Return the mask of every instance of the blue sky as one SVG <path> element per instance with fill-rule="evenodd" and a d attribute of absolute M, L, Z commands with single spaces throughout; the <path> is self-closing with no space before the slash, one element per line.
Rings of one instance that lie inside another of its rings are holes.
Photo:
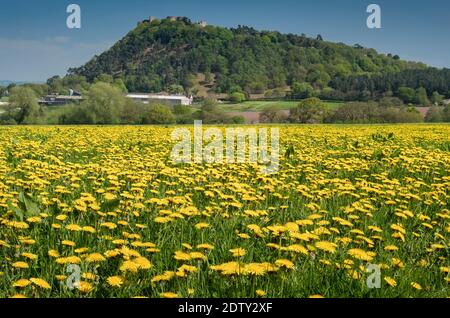
<path fill-rule="evenodd" d="M 0 0 L 0 80 L 29 81 L 44 81 L 52 75 L 64 75 L 68 68 L 81 65 L 89 60 L 94 55 L 102 52 L 136 26 L 137 22 L 151 16 L 162 18 L 171 15 L 186 16 L 195 21 L 204 20 L 211 24 L 234 28 L 238 24 L 252 26 L 260 30 L 277 30 L 284 33 L 304 33 L 310 36 L 322 35 L 325 40 L 353 44 L 358 43 L 367 47 L 372 47 L 381 52 L 397 54 L 403 59 L 421 61 L 436 67 L 450 67 L 450 0 L 411 1 L 399 0 L 277 0 L 273 1 L 265 0 L 130 0 L 126 1 L 118 0 Z M 82 28 L 78 30 L 71 30 L 66 27 L 66 7 L 72 3 L 80 5 L 82 12 Z M 382 29 L 368 29 L 366 25 L 367 15 L 366 8 L 371 3 L 380 4 L 382 12 Z"/>

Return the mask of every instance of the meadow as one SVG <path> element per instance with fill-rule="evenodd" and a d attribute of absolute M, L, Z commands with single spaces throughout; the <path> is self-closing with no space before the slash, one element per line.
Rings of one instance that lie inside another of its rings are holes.
<path fill-rule="evenodd" d="M 449 203 L 450 181 L 450 125 L 444 125 L 285 125 L 279 126 L 281 147 L 280 170 L 274 175 L 261 174 L 257 164 L 173 164 L 170 159 L 172 126 L 34 126 L 0 127 L 0 297 L 366 297 L 450 297 L 450 216 Z M 378 283 L 373 271 L 374 266 L 379 269 Z"/>
<path fill-rule="evenodd" d="M 224 111 L 231 112 L 242 112 L 253 111 L 258 112 L 263 111 L 267 109 L 272 108 L 280 110 L 288 110 L 297 107 L 300 101 L 298 100 L 275 100 L 273 101 L 245 101 L 241 103 L 226 103 L 220 104 L 218 108 Z M 331 101 L 323 101 L 324 104 L 331 109 L 334 109 L 343 104 L 343 102 Z"/>

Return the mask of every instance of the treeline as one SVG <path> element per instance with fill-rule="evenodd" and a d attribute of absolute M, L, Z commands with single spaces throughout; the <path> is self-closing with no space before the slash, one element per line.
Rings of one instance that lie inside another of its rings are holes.
<path fill-rule="evenodd" d="M 12 88 L 9 99 L 9 105 L 5 112 L 0 115 L 0 124 L 127 124 L 191 124 L 196 118 L 207 124 L 243 124 L 246 120 L 241 116 L 232 116 L 217 107 L 217 101 L 210 99 L 205 99 L 199 108 L 180 105 L 171 106 L 154 104 L 145 104 L 139 103 L 125 97 L 120 89 L 110 83 L 98 82 L 90 87 L 82 104 L 51 107 L 42 106 L 37 103 L 37 95 L 30 87 L 20 86 Z M 260 123 L 298 123 L 307 124 L 330 123 L 389 123 L 428 122 L 450 122 L 450 105 L 434 106 L 430 108 L 425 118 L 415 107 L 406 106 L 398 97 L 385 97 L 376 102 L 348 102 L 333 109 L 316 97 L 301 100 L 298 105 L 288 112 L 274 108 L 265 109 L 260 115 Z"/>
<path fill-rule="evenodd" d="M 450 106 L 432 106 L 425 117 L 414 107 L 406 106 L 397 97 L 385 97 L 377 102 L 373 101 L 365 102 L 348 102 L 333 109 L 329 107 L 318 98 L 308 98 L 300 102 L 297 107 L 292 108 L 288 113 L 284 111 L 274 108 L 269 108 L 260 113 L 260 122 L 265 123 L 292 123 L 309 124 L 332 123 L 364 124 L 377 123 L 404 123 L 429 122 L 450 122 Z"/>
<path fill-rule="evenodd" d="M 107 124 L 181 124 L 190 124 L 196 119 L 202 120 L 206 123 L 233 123 L 237 124 L 244 123 L 244 118 L 240 116 L 231 116 L 217 108 L 216 101 L 207 98 L 199 109 L 181 105 L 170 106 L 157 104 L 144 104 L 125 97 L 122 91 L 112 83 L 99 82 L 92 85 L 85 95 L 86 99 L 82 103 L 72 105 L 48 107 L 39 105 L 36 92 L 29 86 L 19 86 L 11 88 L 8 107 L 4 113 L 0 114 L 0 124 L 6 125 L 23 124 L 96 124 L 100 125 Z"/>
<path fill-rule="evenodd" d="M 107 83 L 119 89 L 121 92 L 126 93 L 127 89 L 122 79 L 111 76 L 112 75 L 102 74 L 91 83 L 87 81 L 86 77 L 77 75 L 70 75 L 62 77 L 58 76 L 54 76 L 50 78 L 44 83 L 26 83 L 18 86 L 22 87 L 30 88 L 36 96 L 41 97 L 50 94 L 68 95 L 71 89 L 84 95 L 90 90 L 91 85 L 100 82 Z M 13 83 L 5 87 L 0 86 L 0 98 L 3 97 L 9 96 L 14 88 L 19 87 Z"/>
<path fill-rule="evenodd" d="M 88 82 L 93 82 L 106 74 L 113 76 L 114 80 L 121 80 L 129 91 L 152 92 L 168 91 L 174 89 L 197 95 L 199 82 L 197 74 L 203 74 L 204 80 L 203 84 L 218 93 L 264 94 L 268 92 L 277 96 L 292 87 L 290 99 L 299 97 L 294 87 L 307 84 L 316 96 L 326 99 L 341 100 L 362 100 L 377 99 L 384 95 L 398 95 L 401 87 L 407 87 L 415 90 L 424 88 L 429 99 L 435 91 L 439 95 L 450 97 L 449 69 L 440 70 L 426 67 L 425 64 L 402 61 L 399 56 L 390 54 L 380 54 L 374 49 L 363 48 L 359 45 L 352 46 L 324 41 L 320 35 L 314 39 L 304 35 L 284 34 L 273 31 L 257 31 L 251 27 L 241 26 L 231 29 L 212 26 L 201 27 L 184 17 L 175 21 L 167 19 L 142 22 L 106 52 L 94 58 L 82 67 L 70 69 L 68 74 L 84 76 Z"/>

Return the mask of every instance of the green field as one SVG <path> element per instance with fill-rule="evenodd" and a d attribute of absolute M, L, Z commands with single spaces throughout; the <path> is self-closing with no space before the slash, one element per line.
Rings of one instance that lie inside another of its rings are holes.
<path fill-rule="evenodd" d="M 219 108 L 225 111 L 233 112 L 256 111 L 262 111 L 268 108 L 273 107 L 279 108 L 281 110 L 287 110 L 296 107 L 300 101 L 286 101 L 283 100 L 279 101 L 248 101 L 241 103 L 236 104 L 230 103 L 226 103 L 219 105 Z M 323 102 L 329 107 L 333 109 L 337 107 L 342 104 L 342 102 L 327 101 Z"/>

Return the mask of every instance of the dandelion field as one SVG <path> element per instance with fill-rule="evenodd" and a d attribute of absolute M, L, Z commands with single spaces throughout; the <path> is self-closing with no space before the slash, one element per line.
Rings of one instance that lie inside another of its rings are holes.
<path fill-rule="evenodd" d="M 312 297 L 450 297 L 450 125 L 368 125 L 340 126 L 317 125 L 313 126 L 280 126 L 281 155 L 279 173 L 265 176 L 255 164 L 173 164 L 170 159 L 172 127 L 51 127 L 0 127 L 0 297 Z M 368 264 L 380 266 L 380 288 L 367 288 Z"/>

